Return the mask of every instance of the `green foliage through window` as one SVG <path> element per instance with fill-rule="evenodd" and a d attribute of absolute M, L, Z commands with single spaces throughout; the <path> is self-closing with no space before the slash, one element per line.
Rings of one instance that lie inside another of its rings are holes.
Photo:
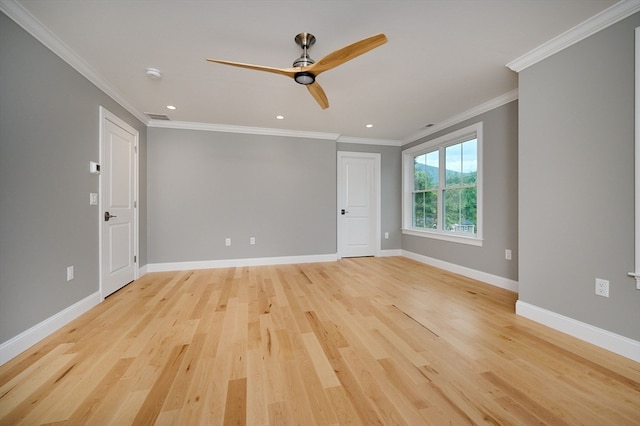
<path fill-rule="evenodd" d="M 460 142 L 445 146 L 437 147 L 430 151 L 413 156 L 413 194 L 412 207 L 413 227 L 450 232 L 476 235 L 478 228 L 477 217 L 478 145 L 476 136 Z M 439 212 L 442 216 L 442 221 L 438 220 Z"/>

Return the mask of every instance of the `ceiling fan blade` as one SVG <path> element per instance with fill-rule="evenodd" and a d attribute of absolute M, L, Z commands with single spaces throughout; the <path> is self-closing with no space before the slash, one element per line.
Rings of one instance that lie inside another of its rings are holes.
<path fill-rule="evenodd" d="M 382 33 L 364 39 L 337 50 L 325 56 L 314 64 L 308 67 L 308 71 L 313 73 L 316 76 L 323 72 L 336 67 L 365 53 L 387 42 L 387 37 Z"/>
<path fill-rule="evenodd" d="M 320 85 L 316 82 L 306 86 L 308 90 L 320 106 L 324 109 L 328 108 L 329 104 L 328 99 L 324 91 Z"/>
<path fill-rule="evenodd" d="M 256 65 L 242 63 L 230 61 L 213 59 L 208 58 L 205 60 L 212 62 L 243 68 L 250 69 L 278 74 L 293 78 L 296 73 L 300 69 L 292 68 L 278 68 Z"/>

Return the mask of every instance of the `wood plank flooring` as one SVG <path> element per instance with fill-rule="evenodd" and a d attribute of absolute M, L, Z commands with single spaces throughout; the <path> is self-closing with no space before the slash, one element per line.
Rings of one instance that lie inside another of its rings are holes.
<path fill-rule="evenodd" d="M 98 306 L 0 368 L 0 425 L 220 425 L 335 425 L 339 424 L 430 425 L 498 424 L 503 425 L 640 425 L 640 364 L 562 334 L 515 315 L 516 294 L 400 257 L 346 259 L 328 263 L 236 268 L 148 274 L 105 300 Z"/>

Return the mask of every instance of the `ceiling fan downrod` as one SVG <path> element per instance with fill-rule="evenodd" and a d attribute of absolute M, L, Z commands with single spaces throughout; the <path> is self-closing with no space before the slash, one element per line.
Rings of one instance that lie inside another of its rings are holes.
<path fill-rule="evenodd" d="M 302 55 L 294 61 L 293 66 L 295 68 L 302 68 L 314 64 L 315 62 L 308 54 L 308 49 L 316 42 L 316 37 L 309 33 L 299 33 L 293 40 L 303 49 Z M 297 83 L 304 85 L 314 84 L 316 76 L 309 72 L 301 71 L 295 74 L 294 79 Z"/>

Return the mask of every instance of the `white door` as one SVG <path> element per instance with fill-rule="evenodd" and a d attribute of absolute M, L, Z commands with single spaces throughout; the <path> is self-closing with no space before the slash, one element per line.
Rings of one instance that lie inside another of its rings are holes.
<path fill-rule="evenodd" d="M 379 248 L 379 188 L 380 154 L 351 152 L 338 152 L 338 257 L 347 257 L 371 256 L 376 255 Z"/>
<path fill-rule="evenodd" d="M 135 209 L 137 161 L 136 155 L 138 135 L 137 131 L 101 107 L 101 174 L 100 178 L 101 244 L 101 297 L 106 297 L 135 279 L 137 272 L 136 246 L 137 240 L 137 223 Z"/>

